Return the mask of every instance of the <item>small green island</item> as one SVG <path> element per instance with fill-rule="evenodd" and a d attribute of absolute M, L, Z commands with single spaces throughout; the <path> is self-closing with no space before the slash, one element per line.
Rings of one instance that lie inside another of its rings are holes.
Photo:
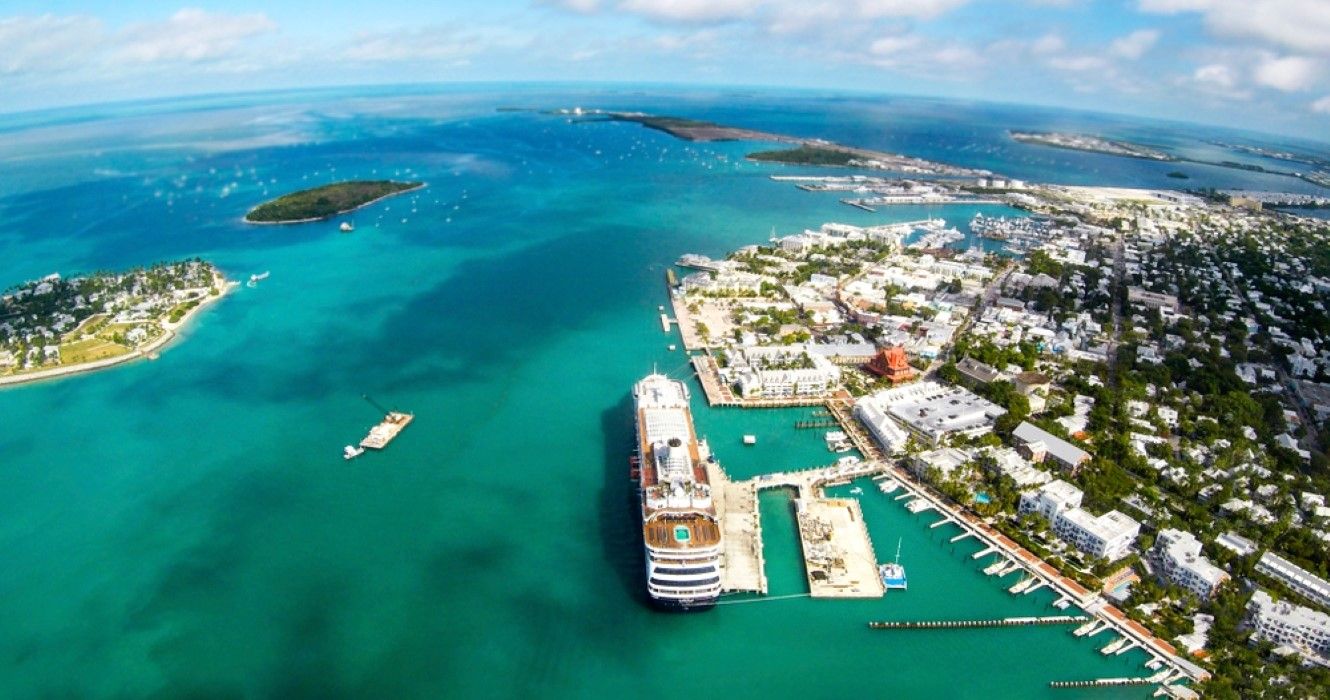
<path fill-rule="evenodd" d="M 4 386 L 105 368 L 143 357 L 155 358 L 158 351 L 177 336 L 177 331 L 197 313 L 224 296 L 233 286 L 214 265 L 199 258 L 138 268 L 121 273 L 99 272 L 69 279 L 54 274 L 9 288 L 0 299 L 0 386 Z"/>
<path fill-rule="evenodd" d="M 748 159 L 755 161 L 805 165 L 834 166 L 850 166 L 861 159 L 853 152 L 842 148 L 835 148 L 804 143 L 795 148 L 763 151 L 755 152 L 748 155 Z"/>
<path fill-rule="evenodd" d="M 424 187 L 424 182 L 401 182 L 386 180 L 340 182 L 287 194 L 259 205 L 250 210 L 243 219 L 248 223 L 259 224 L 285 224 L 302 223 L 323 220 L 358 209 L 385 198 Z"/>

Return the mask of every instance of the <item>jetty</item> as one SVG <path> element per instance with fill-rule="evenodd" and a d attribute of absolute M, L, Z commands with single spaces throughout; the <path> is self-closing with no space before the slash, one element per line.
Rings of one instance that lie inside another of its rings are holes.
<path fill-rule="evenodd" d="M 869 629 L 941 629 L 986 628 L 1059 625 L 1070 625 L 1084 622 L 1090 619 L 1084 616 L 1069 616 L 1019 617 L 993 619 L 963 620 L 890 621 L 873 621 L 868 623 Z"/>

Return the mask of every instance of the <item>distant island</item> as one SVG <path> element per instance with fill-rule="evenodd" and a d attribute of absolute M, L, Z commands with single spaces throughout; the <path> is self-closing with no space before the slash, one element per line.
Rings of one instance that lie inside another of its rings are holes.
<path fill-rule="evenodd" d="M 1052 132 L 1023 132 L 1013 131 L 1009 134 L 1016 141 L 1072 150 L 1162 161 L 1173 161 L 1178 159 L 1163 152 L 1141 145 L 1119 140 L 1112 140 L 1090 135 Z"/>
<path fill-rule="evenodd" d="M 13 287 L 0 299 L 0 387 L 109 367 L 142 357 L 155 358 L 155 352 L 176 337 L 176 330 L 206 306 L 221 298 L 233 285 L 210 263 L 197 259 L 133 269 L 123 273 L 98 273 L 66 280 L 57 273 Z"/>
<path fill-rule="evenodd" d="M 1177 179 L 1189 179 L 1189 176 L 1185 173 L 1181 171 L 1172 171 L 1167 173 L 1167 177 Z"/>
<path fill-rule="evenodd" d="M 682 140 L 698 142 L 721 141 L 761 141 L 791 144 L 794 148 L 753 153 L 747 157 L 753 161 L 803 165 L 856 167 L 936 176 L 973 177 L 993 175 L 990 171 L 960 167 L 903 155 L 846 146 L 819 139 L 812 139 L 723 125 L 711 122 L 671 116 L 664 116 L 633 112 L 608 112 L 574 109 L 556 111 L 552 113 L 577 117 L 598 117 L 615 121 L 630 122 L 667 133 Z"/>
<path fill-rule="evenodd" d="M 243 219 L 248 223 L 261 224 L 292 224 L 323 220 L 361 208 L 385 198 L 424 187 L 423 182 L 401 182 L 385 180 L 341 182 L 287 194 L 259 205 L 250 210 Z"/>

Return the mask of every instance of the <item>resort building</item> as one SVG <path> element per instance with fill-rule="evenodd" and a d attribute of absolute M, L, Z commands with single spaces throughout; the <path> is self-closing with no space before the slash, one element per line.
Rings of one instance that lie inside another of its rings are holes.
<path fill-rule="evenodd" d="M 1149 554 L 1150 560 L 1155 567 L 1156 573 L 1161 579 L 1189 590 L 1202 600 L 1210 599 L 1218 587 L 1230 578 L 1228 574 L 1214 565 L 1201 554 L 1202 544 L 1190 533 L 1173 529 L 1165 529 L 1160 531 Z"/>
<path fill-rule="evenodd" d="M 1267 575 L 1285 585 L 1297 593 L 1319 605 L 1330 606 L 1330 583 L 1325 580 L 1273 553 L 1267 552 L 1260 557 L 1255 567 L 1257 572 Z"/>
<path fill-rule="evenodd" d="M 955 434 L 977 436 L 991 431 L 995 419 L 1006 413 L 1006 410 L 960 387 L 949 386 L 930 381 L 895 387 L 860 399 L 859 404 L 874 405 L 932 444 L 936 444 L 944 437 Z"/>
<path fill-rule="evenodd" d="M 1248 623 L 1254 631 L 1254 638 L 1268 641 L 1277 645 L 1285 645 L 1297 650 L 1306 660 L 1324 665 L 1330 662 L 1330 615 L 1308 608 L 1274 600 L 1265 590 L 1256 590 L 1247 606 Z"/>
<path fill-rule="evenodd" d="M 1050 459 L 1063 469 L 1073 474 L 1077 472 L 1082 465 L 1090 460 L 1089 453 L 1062 439 L 1027 422 L 1023 422 L 1012 432 L 1023 454 L 1033 462 L 1040 463 Z"/>
<path fill-rule="evenodd" d="M 1056 480 L 1022 495 L 1018 510 L 1021 514 L 1036 513 L 1048 520 L 1057 536 L 1083 553 L 1112 561 L 1125 556 L 1139 533 L 1141 524 L 1116 510 L 1096 517 L 1080 507 L 1083 492 L 1064 481 Z"/>
<path fill-rule="evenodd" d="M 736 351 L 732 357 L 730 366 L 726 368 L 728 377 L 744 398 L 780 399 L 824 396 L 831 393 L 840 381 L 841 370 L 824 355 L 809 352 L 805 345 L 772 347 L 747 347 Z"/>
<path fill-rule="evenodd" d="M 861 400 L 855 404 L 854 415 L 865 427 L 887 454 L 895 454 L 903 451 L 910 435 L 895 420 L 891 418 L 886 409 L 877 403 Z"/>

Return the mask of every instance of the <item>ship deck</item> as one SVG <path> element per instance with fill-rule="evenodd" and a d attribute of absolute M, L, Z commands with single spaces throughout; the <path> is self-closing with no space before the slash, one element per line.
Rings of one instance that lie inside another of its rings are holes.
<path fill-rule="evenodd" d="M 647 545 L 653 548 L 684 552 L 716 546 L 721 540 L 721 531 L 718 522 L 713 518 L 697 513 L 672 513 L 667 510 L 652 515 L 643 527 L 644 539 Z"/>

